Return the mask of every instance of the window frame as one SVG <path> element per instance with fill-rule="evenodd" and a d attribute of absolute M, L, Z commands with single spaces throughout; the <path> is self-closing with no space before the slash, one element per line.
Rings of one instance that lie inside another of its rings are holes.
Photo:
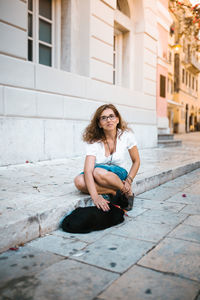
<path fill-rule="evenodd" d="M 115 29 L 115 31 L 113 41 L 113 85 L 122 85 L 122 69 L 123 51 L 123 32 L 121 32 Z"/>
<path fill-rule="evenodd" d="M 28 2 L 27 5 L 27 15 L 31 14 L 32 16 L 32 37 L 29 37 L 27 29 L 27 42 L 31 40 L 32 42 L 32 58 L 33 59 L 29 60 L 29 49 L 27 45 L 27 60 L 31 62 L 39 64 L 50 67 L 60 67 L 60 59 L 59 55 L 60 43 L 60 34 L 61 30 L 60 25 L 60 20 L 59 18 L 61 13 L 59 8 L 60 0 L 51 0 L 52 10 L 52 18 L 51 20 L 39 14 L 39 1 L 41 0 L 33 0 L 32 3 L 32 10 L 31 12 L 28 8 Z M 42 20 L 46 22 L 51 25 L 51 44 L 43 41 L 39 40 L 39 21 Z M 39 61 L 39 45 L 43 45 L 49 47 L 51 50 L 51 66 L 45 64 L 41 64 Z M 28 19 L 27 22 L 27 28 L 29 29 L 28 23 Z"/>
<path fill-rule="evenodd" d="M 183 67 L 182 72 L 182 82 L 184 85 L 185 81 L 185 69 Z"/>
<path fill-rule="evenodd" d="M 161 74 L 160 75 L 160 97 L 165 98 L 166 98 L 166 76 L 165 76 Z"/>

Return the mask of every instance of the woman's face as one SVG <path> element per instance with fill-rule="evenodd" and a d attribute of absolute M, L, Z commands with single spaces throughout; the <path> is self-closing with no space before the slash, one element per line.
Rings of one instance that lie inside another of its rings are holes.
<path fill-rule="evenodd" d="M 119 118 L 117 117 L 116 116 L 112 109 L 108 108 L 101 113 L 99 121 L 99 127 L 103 129 L 104 131 L 108 131 L 116 129 L 117 125 L 119 122 Z"/>

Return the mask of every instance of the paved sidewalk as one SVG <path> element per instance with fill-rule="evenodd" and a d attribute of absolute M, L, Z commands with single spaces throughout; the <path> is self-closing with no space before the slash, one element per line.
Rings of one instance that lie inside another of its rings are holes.
<path fill-rule="evenodd" d="M 73 179 L 83 168 L 84 157 L 76 157 L 72 159 L 64 159 L 4 167 L 0 167 L 0 253 L 13 246 L 29 241 L 58 228 L 59 221 L 63 215 L 79 206 L 91 205 L 91 201 L 88 195 L 84 195 L 75 190 Z M 133 189 L 136 195 L 138 195 L 177 177 L 187 173 L 200 167 L 200 132 L 175 136 L 183 140 L 183 145 L 178 147 L 164 148 L 155 148 L 140 150 L 141 164 L 138 174 L 134 180 Z M 127 156 L 126 164 L 128 169 L 130 165 L 130 161 Z"/>
<path fill-rule="evenodd" d="M 43 237 L 37 239 L 16 250 L 10 250 L 0 255 L 0 299 L 5 300 L 27 299 L 32 300 L 93 300 L 200 300 L 200 172 L 200 168 L 192 172 L 177 178 L 149 191 L 143 193 L 136 197 L 133 210 L 129 212 L 124 223 L 108 229 L 88 234 L 72 234 L 57 230 Z"/>

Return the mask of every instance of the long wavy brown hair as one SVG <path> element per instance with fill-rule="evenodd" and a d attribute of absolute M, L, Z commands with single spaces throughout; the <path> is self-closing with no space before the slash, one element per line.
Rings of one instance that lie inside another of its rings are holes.
<path fill-rule="evenodd" d="M 120 135 L 125 131 L 126 131 L 130 130 L 127 125 L 127 124 L 122 118 L 116 107 L 112 104 L 106 104 L 101 106 L 96 110 L 90 123 L 86 128 L 83 133 L 83 141 L 87 142 L 88 143 L 93 143 L 99 141 L 104 141 L 105 139 L 105 137 L 103 129 L 99 127 L 99 123 L 100 117 L 103 111 L 107 109 L 112 109 L 115 115 L 119 118 L 119 122 L 117 125 L 117 130 L 121 129 L 120 130 Z"/>

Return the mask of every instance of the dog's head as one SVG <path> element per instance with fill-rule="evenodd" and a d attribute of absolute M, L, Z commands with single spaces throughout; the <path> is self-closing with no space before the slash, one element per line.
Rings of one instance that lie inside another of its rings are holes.
<path fill-rule="evenodd" d="M 128 200 L 125 196 L 125 195 L 120 192 L 120 191 L 119 189 L 116 193 L 116 195 L 111 198 L 111 203 L 119 206 L 123 209 L 127 207 L 128 205 Z"/>

